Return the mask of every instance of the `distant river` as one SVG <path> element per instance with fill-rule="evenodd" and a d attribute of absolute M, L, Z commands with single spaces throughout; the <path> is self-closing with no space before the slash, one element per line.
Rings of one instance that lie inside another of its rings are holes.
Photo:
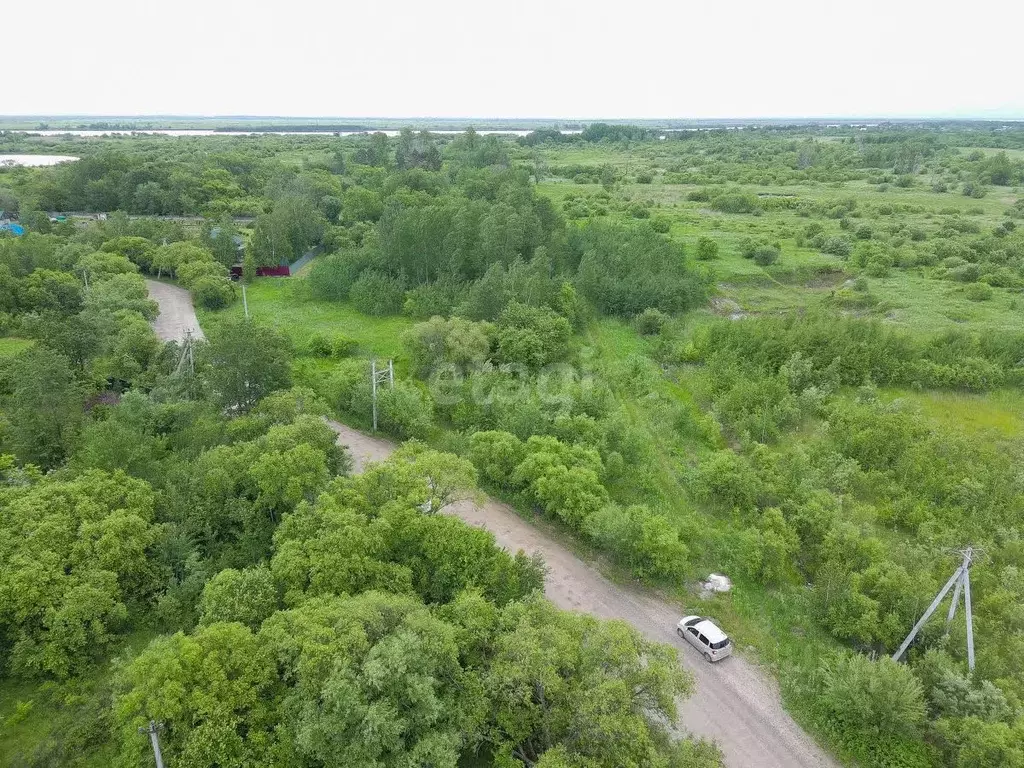
<path fill-rule="evenodd" d="M 159 135 L 185 137 L 214 136 L 303 135 L 324 136 L 348 136 L 370 134 L 379 132 L 394 138 L 400 134 L 399 130 L 333 131 L 219 131 L 204 129 L 152 129 L 130 130 L 27 130 L 19 129 L 8 132 L 48 137 L 55 137 L 68 135 L 82 137 L 120 136 L 143 135 Z M 479 130 L 475 133 L 482 135 L 500 135 L 525 136 L 532 132 L 528 130 Z M 461 130 L 433 130 L 429 133 L 444 135 L 456 135 L 465 132 Z M 579 134 L 580 130 L 564 130 L 563 134 Z"/>
<path fill-rule="evenodd" d="M 46 166 L 50 166 L 65 162 L 76 161 L 79 157 L 60 155 L 11 154 L 4 154 L 0 153 L 0 166 L 26 166 L 31 167 Z"/>

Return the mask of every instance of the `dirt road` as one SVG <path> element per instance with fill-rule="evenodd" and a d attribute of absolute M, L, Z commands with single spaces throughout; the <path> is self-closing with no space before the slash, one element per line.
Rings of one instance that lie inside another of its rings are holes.
<path fill-rule="evenodd" d="M 715 739 L 723 750 L 729 768 L 816 768 L 839 765 L 813 742 L 783 709 L 774 680 L 741 657 L 730 657 L 713 666 L 705 662 L 696 651 L 677 637 L 674 628 L 680 616 L 679 608 L 643 592 L 614 584 L 592 567 L 522 519 L 508 506 L 489 499 L 482 507 L 463 501 L 445 510 L 471 524 L 492 531 L 499 545 L 511 551 L 541 552 L 549 570 L 545 586 L 546 596 L 559 607 L 627 621 L 650 639 L 677 645 L 683 665 L 695 676 L 696 693 L 680 705 L 681 724 L 695 734 Z M 150 294 L 160 305 L 160 315 L 153 325 L 159 338 L 167 340 L 181 340 L 187 330 L 202 338 L 189 293 L 183 289 L 147 279 Z M 348 446 L 352 454 L 355 472 L 360 472 L 368 462 L 385 460 L 396 447 L 391 443 L 361 433 L 331 420 L 340 444 Z"/>
<path fill-rule="evenodd" d="M 681 705 L 681 725 L 695 734 L 717 740 L 731 768 L 815 768 L 838 765 L 784 712 L 774 680 L 741 657 L 730 657 L 712 666 L 704 661 L 693 648 L 677 637 L 674 630 L 681 613 L 677 607 L 639 591 L 613 584 L 592 567 L 522 519 L 508 506 L 489 499 L 482 507 L 463 501 L 445 510 L 471 524 L 492 531 L 499 545 L 511 551 L 541 552 L 549 569 L 545 587 L 546 597 L 563 609 L 587 612 L 600 617 L 626 620 L 650 639 L 678 646 L 683 664 L 696 679 L 696 693 Z M 339 435 L 338 442 L 351 450 L 355 472 L 360 472 L 368 462 L 384 460 L 395 448 L 393 444 L 356 431 L 337 422 L 329 422 Z"/>
<path fill-rule="evenodd" d="M 162 341 L 180 341 L 184 339 L 187 332 L 191 331 L 193 337 L 198 340 L 204 338 L 195 313 L 190 293 L 183 288 L 154 280 L 146 279 L 146 284 L 150 297 L 159 303 L 160 313 L 153 323 L 155 333 Z"/>

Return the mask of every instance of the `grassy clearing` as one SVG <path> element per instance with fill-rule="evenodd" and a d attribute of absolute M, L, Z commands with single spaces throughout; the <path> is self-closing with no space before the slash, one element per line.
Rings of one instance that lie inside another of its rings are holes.
<path fill-rule="evenodd" d="M 760 215 L 726 214 L 711 210 L 707 202 L 687 201 L 687 194 L 701 187 L 697 185 L 665 184 L 622 184 L 608 193 L 599 184 L 577 184 L 562 180 L 545 180 L 537 189 L 561 207 L 569 196 L 610 196 L 608 216 L 626 219 L 625 206 L 634 201 L 651 203 L 650 214 L 669 221 L 670 235 L 693 253 L 699 237 L 709 236 L 719 244 L 719 259 L 705 263 L 721 297 L 735 303 L 740 313 L 774 313 L 812 308 L 830 299 L 837 288 L 855 272 L 844 260 L 807 246 L 798 246 L 796 237 L 810 221 L 792 210 L 767 210 Z M 1002 224 L 1006 207 L 1017 198 L 1010 188 L 998 188 L 982 199 L 967 198 L 956 193 L 934 193 L 921 182 L 909 189 L 886 185 L 885 189 L 861 180 L 838 183 L 806 183 L 782 186 L 729 185 L 729 189 L 756 195 L 783 194 L 810 201 L 857 201 L 850 219 L 853 229 L 865 224 L 880 231 L 898 223 L 917 228 L 932 236 L 954 215 L 970 220 L 983 230 Z M 888 276 L 869 280 L 877 305 L 865 311 L 916 333 L 931 334 L 960 326 L 982 331 L 1020 329 L 1022 302 L 1017 291 L 997 288 L 989 301 L 971 301 L 965 294 L 965 285 L 926 277 L 918 271 L 893 268 Z M 569 150 L 548 158 L 549 163 L 625 164 L 624 153 L 611 148 L 589 148 L 585 150 Z M 740 255 L 740 243 L 747 238 L 778 243 L 783 256 L 775 266 L 763 267 Z M 854 241 L 854 235 L 834 221 L 825 221 L 827 233 Z M 911 211 L 899 211 L 899 206 L 912 206 Z"/>
<path fill-rule="evenodd" d="M 11 338 L 0 338 L 0 358 L 9 357 L 14 356 L 34 343 L 30 340 L 10 337 Z"/>
<path fill-rule="evenodd" d="M 941 424 L 970 432 L 983 432 L 990 431 L 1002 437 L 1014 438 L 1024 435 L 1024 392 L 1016 390 L 1001 390 L 984 395 L 954 392 L 924 392 L 890 389 L 884 393 L 887 398 L 907 400 L 919 407 L 923 415 Z"/>
<path fill-rule="evenodd" d="M 58 685 L 36 681 L 22 681 L 10 678 L 0 680 L 0 766 L 47 765 L 74 765 L 83 768 L 108 768 L 116 762 L 117 754 L 114 740 L 109 738 L 107 718 L 112 676 L 111 664 L 104 664 L 92 668 L 88 675 Z M 140 652 L 158 633 L 147 629 L 133 632 L 122 639 L 110 658 L 128 658 Z"/>
<path fill-rule="evenodd" d="M 399 357 L 402 351 L 401 334 L 414 323 L 411 319 L 400 317 L 375 318 L 364 315 L 346 304 L 322 301 L 310 298 L 301 279 L 259 278 L 246 289 L 250 314 L 254 319 L 274 327 L 286 334 L 294 343 L 298 352 L 302 356 L 311 337 L 318 334 L 347 336 L 359 344 L 357 355 L 382 358 Z M 243 309 L 242 302 L 238 301 L 221 313 L 198 310 L 201 323 L 206 330 L 214 329 L 222 317 L 242 317 Z"/>

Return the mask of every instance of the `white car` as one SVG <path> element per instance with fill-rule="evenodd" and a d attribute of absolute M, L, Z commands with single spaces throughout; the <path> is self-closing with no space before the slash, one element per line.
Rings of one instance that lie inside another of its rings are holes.
<path fill-rule="evenodd" d="M 699 650 L 708 662 L 716 662 L 732 654 L 732 645 L 727 635 L 715 624 L 709 619 L 699 616 L 687 616 L 680 620 L 677 626 L 677 634 Z"/>

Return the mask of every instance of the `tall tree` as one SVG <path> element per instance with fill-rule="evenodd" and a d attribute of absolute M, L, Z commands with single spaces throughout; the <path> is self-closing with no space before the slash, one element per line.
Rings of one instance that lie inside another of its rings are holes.
<path fill-rule="evenodd" d="M 7 425 L 3 439 L 6 448 L 14 453 L 21 462 L 36 464 L 46 469 L 59 466 L 70 452 L 83 416 L 84 390 L 75 377 L 67 359 L 46 347 L 39 346 L 25 350 L 9 361 L 2 371 L 2 383 L 5 390 L 2 399 Z"/>
<path fill-rule="evenodd" d="M 211 341 L 204 349 L 201 357 L 207 364 L 207 375 L 222 404 L 230 410 L 247 412 L 263 397 L 273 391 L 291 386 L 291 366 L 292 348 L 289 339 L 274 329 L 244 320 L 230 320 L 223 323 L 211 337 Z"/>

